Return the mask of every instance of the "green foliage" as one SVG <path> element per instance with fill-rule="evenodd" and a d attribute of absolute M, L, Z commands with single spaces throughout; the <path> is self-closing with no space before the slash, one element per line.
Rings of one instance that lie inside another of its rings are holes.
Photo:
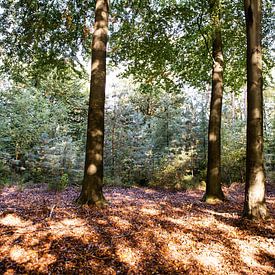
<path fill-rule="evenodd" d="M 174 189 L 179 189 L 177 190 L 185 189 L 183 190 L 194 188 L 198 186 L 199 184 L 198 178 L 194 175 L 193 166 L 193 152 L 183 152 L 179 154 L 172 159 L 163 160 L 160 167 L 153 176 L 152 181 L 151 179 L 150 185 L 155 186 L 160 186 L 165 188 Z"/>
<path fill-rule="evenodd" d="M 62 191 L 68 186 L 69 182 L 69 175 L 66 173 L 65 173 L 60 176 L 62 177 L 57 177 L 53 178 L 48 181 L 48 186 L 49 190 L 57 192 L 61 192 Z"/>
<path fill-rule="evenodd" d="M 72 68 L 77 72 L 82 73 L 84 69 L 79 61 L 78 55 L 81 51 L 83 57 L 89 51 L 91 39 L 91 27 L 94 8 L 95 4 L 94 1 L 41 1 L 37 0 L 29 1 L 8 1 L 2 0 L 0 3 L 0 29 L 1 35 L 0 39 L 1 57 L 1 69 L 6 72 L 14 79 L 18 82 L 24 82 L 25 77 L 31 77 L 34 82 L 39 81 L 43 74 L 48 73 L 57 68 L 58 74 L 62 76 L 68 68 Z"/>
<path fill-rule="evenodd" d="M 67 187 L 67 186 L 69 182 L 69 178 L 68 174 L 64 173 L 61 177 L 59 184 L 60 188 L 63 189 L 66 187 Z"/>
<path fill-rule="evenodd" d="M 128 2 L 116 0 L 112 3 L 111 16 L 113 20 L 111 26 L 111 35 L 110 42 L 111 48 L 110 57 L 117 66 L 123 62 L 127 65 L 125 75 L 133 75 L 135 79 L 144 84 L 170 91 L 177 90 L 185 84 L 204 90 L 206 84 L 209 83 L 212 64 L 211 44 L 212 34 L 212 27 L 210 17 L 209 1 L 149 1 Z M 224 61 L 225 66 L 224 75 L 225 86 L 235 91 L 241 90 L 245 82 L 246 68 L 245 60 L 246 52 L 245 23 L 243 9 L 243 3 L 239 1 L 222 1 L 220 9 L 221 14 Z M 264 37 L 263 41 L 264 59 L 264 69 L 267 74 L 274 65 L 272 51 L 274 47 L 272 43 L 273 28 L 271 19 L 273 14 L 271 1 L 266 1 L 263 6 L 264 21 L 263 28 Z"/>
<path fill-rule="evenodd" d="M 113 90 L 114 94 L 107 98 L 106 124 L 105 157 L 105 174 L 109 182 L 129 185 L 130 184 L 138 184 L 143 180 L 153 180 L 156 174 L 160 178 L 160 172 L 164 169 L 162 160 L 166 159 L 172 170 L 173 163 L 172 160 L 182 153 L 188 152 L 192 154 L 192 166 L 187 169 L 196 170 L 195 174 L 199 174 L 200 169 L 204 169 L 206 151 L 205 142 L 207 131 L 206 113 L 204 110 L 207 99 L 204 95 L 199 95 L 192 92 L 185 92 L 181 94 L 167 93 L 163 90 L 144 92 L 144 87 L 141 88 L 128 82 L 128 87 L 124 87 L 125 83 L 121 79 L 120 82 Z M 171 185 L 175 185 L 177 181 L 171 177 Z M 201 98 L 200 102 L 195 100 L 195 98 Z M 161 184 L 160 179 L 157 183 Z M 169 174 L 166 170 L 164 173 Z"/>
<path fill-rule="evenodd" d="M 3 130 L 0 135 L 2 148 L 7 152 L 15 157 L 19 155 L 24 155 L 28 150 L 32 148 L 34 144 L 38 144 L 43 133 L 49 133 L 52 137 L 56 132 L 58 127 L 62 127 L 66 110 L 60 103 L 53 104 L 49 99 L 43 97 L 43 96 L 33 89 L 10 89 L 12 90 L 0 91 L 1 100 L 0 111 L 3 117 Z"/>
<path fill-rule="evenodd" d="M 11 170 L 7 164 L 2 160 L 0 160 L 0 189 L 7 185 L 11 182 L 11 177 L 12 173 Z"/>
<path fill-rule="evenodd" d="M 221 162 L 222 182 L 228 184 L 235 182 L 245 182 L 246 156 L 246 119 L 243 112 L 246 107 L 243 99 L 244 95 L 237 96 L 233 94 L 225 96 L 224 101 L 223 115 L 222 130 L 222 158 Z"/>
<path fill-rule="evenodd" d="M 246 154 L 245 147 L 239 148 L 238 149 L 231 147 L 225 147 L 227 148 L 223 150 L 222 163 L 222 181 L 227 184 L 230 184 L 234 182 L 244 182 L 245 180 L 245 166 Z"/>
<path fill-rule="evenodd" d="M 209 1 L 128 1 L 114 0 L 111 6 L 111 24 L 109 56 L 113 63 L 125 69 L 122 73 L 130 78 L 119 81 L 114 94 L 108 94 L 105 120 L 105 184 L 131 185 L 145 178 L 157 185 L 179 188 L 187 188 L 196 184 L 197 180 L 205 180 L 209 92 L 209 83 L 212 58 L 210 53 L 212 28 L 209 12 Z M 90 49 L 94 1 L 4 1 L 0 1 L 0 42 L 1 56 L 0 64 L 4 78 L 13 80 L 2 84 L 0 95 L 0 150 L 8 155 L 7 159 L 21 159 L 28 170 L 19 176 L 25 181 L 48 182 L 56 190 L 62 189 L 69 182 L 79 182 L 82 176 L 88 100 L 87 84 L 88 78 L 82 63 Z M 243 181 L 245 154 L 245 123 L 243 98 L 240 93 L 245 83 L 245 34 L 242 2 L 238 1 L 224 1 L 221 6 L 223 44 L 225 60 L 225 95 L 223 115 L 222 166 L 223 182 Z M 264 4 L 264 23 L 263 33 L 264 69 L 267 73 L 274 64 L 269 54 L 272 47 L 272 2 L 267 0 Z M 274 106 L 266 107 L 266 153 L 274 152 Z M 231 91 L 235 93 L 237 104 L 232 104 Z M 4 181 L 10 175 L 2 173 Z"/>

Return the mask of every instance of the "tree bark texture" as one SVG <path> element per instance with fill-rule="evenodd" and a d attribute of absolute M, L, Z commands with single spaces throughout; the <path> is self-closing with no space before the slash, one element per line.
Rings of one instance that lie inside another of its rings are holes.
<path fill-rule="evenodd" d="M 245 0 L 244 5 L 246 22 L 247 42 L 247 139 L 246 162 L 246 175 L 245 198 L 243 216 L 253 219 L 264 219 L 268 217 L 268 212 L 265 201 L 265 175 L 263 157 L 263 95 L 262 88 L 263 84 L 262 75 L 262 62 L 261 39 L 261 11 L 262 5 L 261 0 Z"/>
<path fill-rule="evenodd" d="M 108 17 L 109 7 L 108 0 L 96 0 L 95 17 L 94 31 L 92 43 L 92 59 L 90 91 L 88 118 L 85 165 L 84 176 L 81 194 L 77 201 L 81 204 L 95 205 L 100 207 L 105 205 L 106 203 L 102 190 L 103 180 L 103 157 L 104 135 L 104 117 L 105 95 L 106 73 L 106 48 L 108 36 Z"/>
<path fill-rule="evenodd" d="M 220 17 L 220 0 L 209 0 L 212 29 L 212 55 L 213 59 L 212 80 L 212 86 L 210 108 L 208 135 L 208 162 L 207 169 L 206 192 L 203 198 L 206 202 L 213 203 L 224 199 L 224 195 L 221 188 L 221 138 L 220 134 L 221 124 L 222 99 L 223 93 L 223 62 L 222 41 Z"/>

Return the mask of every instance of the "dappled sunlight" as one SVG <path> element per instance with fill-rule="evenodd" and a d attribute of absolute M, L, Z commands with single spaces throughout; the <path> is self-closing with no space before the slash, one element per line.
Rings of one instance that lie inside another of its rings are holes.
<path fill-rule="evenodd" d="M 272 267 L 268 264 L 264 264 L 264 265 L 259 262 L 258 259 L 257 255 L 261 254 L 261 249 L 266 245 L 264 245 L 258 241 L 251 239 L 253 240 L 244 240 L 234 239 L 233 242 L 236 243 L 239 248 L 240 252 L 240 259 L 250 268 L 257 268 L 263 272 L 269 273 L 270 271 L 270 267 Z M 271 244 L 267 246 L 265 251 L 271 255 L 273 255 L 273 260 L 275 255 L 274 247 L 274 243 L 269 243 Z"/>
<path fill-rule="evenodd" d="M 80 238 L 86 233 L 89 229 L 86 225 L 84 221 L 80 219 L 65 219 L 58 222 L 54 221 L 50 221 L 49 224 L 50 229 L 53 235 L 60 237 L 65 236 L 72 236 Z"/>
<path fill-rule="evenodd" d="M 145 206 L 146 207 L 142 207 L 140 211 L 145 214 L 150 216 L 151 215 L 159 215 L 160 213 L 160 211 L 156 209 L 152 208 L 148 208 Z"/>
<path fill-rule="evenodd" d="M 171 217 L 166 217 L 165 220 L 166 221 L 170 222 L 176 225 L 185 226 L 186 226 L 186 221 L 181 219 L 177 218 L 176 219 Z"/>
<path fill-rule="evenodd" d="M 0 224 L 1 224 L 5 226 L 24 227 L 32 225 L 30 221 L 25 221 L 19 217 L 15 214 L 9 214 L 2 218 L 0 218 Z"/>
<path fill-rule="evenodd" d="M 94 60 L 92 66 L 92 72 L 95 71 L 97 71 L 99 67 L 100 63 L 99 60 Z"/>
<path fill-rule="evenodd" d="M 217 141 L 217 135 L 214 133 L 210 133 L 209 136 L 209 141 L 213 142 Z"/>
<path fill-rule="evenodd" d="M 90 164 L 87 170 L 87 174 L 89 175 L 93 175 L 96 174 L 97 170 L 97 168 L 95 164 L 91 164 L 91 166 Z"/>
<path fill-rule="evenodd" d="M 11 259 L 16 262 L 19 263 L 26 263 L 30 261 L 36 261 L 38 258 L 38 253 L 34 250 L 26 250 L 26 249 L 21 247 L 17 245 L 16 245 L 12 247 L 9 254 Z"/>
<path fill-rule="evenodd" d="M 116 253 L 120 261 L 130 266 L 136 266 L 142 259 L 141 254 L 138 248 L 133 248 L 129 247 L 129 244 L 125 243 L 119 243 L 117 246 L 117 251 Z"/>
<path fill-rule="evenodd" d="M 222 264 L 224 260 L 222 256 L 220 254 L 219 250 L 216 252 L 212 252 L 214 248 L 213 246 L 206 248 L 205 251 L 197 256 L 196 259 L 203 265 L 208 268 L 215 269 L 212 271 L 217 271 Z M 222 246 L 221 250 L 223 248 Z"/>
<path fill-rule="evenodd" d="M 108 208 L 99 210 L 92 208 L 80 207 L 72 203 L 78 194 L 79 190 L 70 189 L 58 194 L 28 190 L 16 193 L 17 201 L 13 201 L 14 213 L 0 213 L 0 229 L 1 233 L 0 256 L 2 263 L 10 269 L 10 273 L 20 270 L 27 274 L 31 272 L 50 273 L 56 274 L 62 272 L 68 274 L 101 274 L 103 269 L 109 274 L 122 273 L 145 274 L 143 272 L 163 274 L 179 274 L 200 272 L 200 274 L 220 274 L 244 272 L 250 271 L 259 274 L 271 273 L 272 267 L 270 258 L 274 256 L 274 252 L 270 235 L 275 223 L 261 224 L 260 228 L 255 225 L 250 231 L 250 224 L 238 223 L 241 204 L 235 200 L 219 205 L 207 205 L 201 202 L 203 190 L 192 190 L 184 192 L 172 192 L 147 188 L 105 188 L 105 194 L 110 203 Z M 3 208 L 15 194 L 0 198 L 0 207 Z M 35 212 L 29 207 L 29 203 L 37 205 Z M 56 204 L 50 218 L 49 213 L 51 208 Z M 44 197 L 44 204 L 38 204 Z M 233 192 L 240 192 L 233 187 Z M 7 272 L 7 267 L 3 272 Z M 272 201 L 271 197 L 267 198 Z"/>
<path fill-rule="evenodd" d="M 153 194 L 153 195 L 157 193 L 157 191 L 153 189 L 146 189 L 145 188 L 144 193 L 149 194 Z"/>
<path fill-rule="evenodd" d="M 110 216 L 109 219 L 114 225 L 120 228 L 123 228 L 124 230 L 131 229 L 132 225 L 127 219 L 122 219 L 121 217 L 117 216 Z"/>

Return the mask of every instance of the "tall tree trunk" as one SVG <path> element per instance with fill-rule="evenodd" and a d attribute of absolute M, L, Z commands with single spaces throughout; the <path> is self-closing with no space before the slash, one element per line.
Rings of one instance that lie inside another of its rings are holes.
<path fill-rule="evenodd" d="M 263 158 L 263 98 L 262 87 L 263 83 L 262 78 L 262 64 L 261 41 L 261 12 L 262 4 L 261 0 L 245 0 L 244 5 L 246 22 L 247 42 L 247 140 L 246 163 L 246 176 L 245 199 L 243 215 L 249 218 L 262 219 L 267 218 L 268 212 L 265 201 L 265 176 Z"/>
<path fill-rule="evenodd" d="M 88 117 L 88 122 L 86 148 L 86 152 L 84 176 L 81 194 L 77 201 L 81 204 L 95 205 L 100 207 L 105 205 L 106 201 L 103 195 L 102 189 L 103 179 L 103 157 L 104 135 L 104 116 L 105 94 L 106 72 L 106 50 L 108 31 L 108 8 L 109 10 L 108 0 L 96 0 L 95 17 L 95 21 L 92 46 L 92 56 L 91 79 L 90 93 Z"/>
<path fill-rule="evenodd" d="M 212 25 L 213 30 L 212 51 L 213 60 L 212 79 L 212 88 L 211 95 L 210 112 L 208 134 L 208 160 L 207 171 L 206 192 L 203 198 L 206 202 L 213 203 L 224 199 L 224 195 L 221 188 L 221 139 L 220 135 L 221 123 L 222 98 L 223 88 L 223 63 L 222 40 L 221 34 L 220 11 L 220 0 L 209 0 Z"/>

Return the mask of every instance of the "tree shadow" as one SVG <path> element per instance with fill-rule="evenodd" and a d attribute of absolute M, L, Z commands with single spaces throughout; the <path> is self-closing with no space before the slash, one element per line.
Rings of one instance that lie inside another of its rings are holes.
<path fill-rule="evenodd" d="M 231 211 L 237 212 L 238 208 L 229 202 L 222 206 L 208 205 L 199 201 L 202 192 L 172 192 L 147 188 L 124 189 L 120 188 L 110 188 L 105 191 L 110 204 L 109 208 L 100 210 L 93 208 L 79 207 L 71 203 L 78 194 L 78 190 L 69 190 L 57 195 L 47 192 L 13 193 L 10 197 L 0 198 L 0 209 L 7 207 L 12 201 L 14 212 L 1 213 L 0 218 L 0 231 L 3 237 L 0 247 L 0 271 L 5 273 L 9 268 L 16 273 L 35 274 L 151 274 L 221 274 L 229 271 L 235 273 L 247 273 L 252 270 L 258 274 L 265 274 L 256 266 L 251 266 L 245 260 L 237 240 L 237 235 L 233 239 L 229 226 L 236 228 L 247 236 L 264 237 L 264 233 L 272 234 L 265 229 L 260 232 L 258 226 L 244 225 L 237 215 L 232 218 Z M 249 255 L 261 266 L 268 261 L 270 266 L 272 257 L 263 247 L 259 247 L 258 254 Z M 61 204 L 55 207 L 50 219 L 49 212 L 57 202 Z M 42 206 L 41 202 L 42 196 L 44 200 Z"/>

